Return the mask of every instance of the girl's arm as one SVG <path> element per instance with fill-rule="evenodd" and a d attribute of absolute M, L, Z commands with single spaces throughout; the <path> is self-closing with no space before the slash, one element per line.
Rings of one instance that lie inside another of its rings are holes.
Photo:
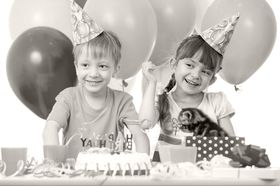
<path fill-rule="evenodd" d="M 150 155 L 150 143 L 148 137 L 144 131 L 138 126 L 140 125 L 127 125 L 127 126 L 129 130 L 133 136 L 133 139 L 136 147 L 136 151 L 140 153 L 148 153 L 146 154 Z"/>
<path fill-rule="evenodd" d="M 55 121 L 47 121 L 45 127 L 43 131 L 43 144 L 46 145 L 57 145 L 61 144 L 59 142 L 59 137 L 58 133 L 60 129 L 60 128 L 59 124 Z"/>
<path fill-rule="evenodd" d="M 143 74 L 147 83 L 146 89 L 145 89 L 143 94 L 142 103 L 139 112 L 139 120 L 144 121 L 141 126 L 144 129 L 148 129 L 154 126 L 158 119 L 158 115 L 155 106 L 155 98 L 157 81 L 152 72 L 154 70 L 155 66 L 150 62 L 144 62 L 142 66 L 142 68 Z"/>
<path fill-rule="evenodd" d="M 232 123 L 229 116 L 222 118 L 218 120 L 219 125 L 230 135 L 228 136 L 235 136 L 234 127 L 233 129 Z"/>

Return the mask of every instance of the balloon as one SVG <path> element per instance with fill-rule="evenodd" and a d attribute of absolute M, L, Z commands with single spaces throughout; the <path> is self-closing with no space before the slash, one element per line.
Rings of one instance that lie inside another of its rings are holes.
<path fill-rule="evenodd" d="M 56 29 L 62 32 L 71 39 L 72 37 L 71 17 L 70 10 L 70 4 L 69 0 L 14 0 L 11 9 L 9 17 L 9 27 L 11 38 L 14 39 L 18 36 L 23 32 L 30 28 L 41 26 L 51 27 Z"/>
<path fill-rule="evenodd" d="M 193 0 L 150 0 L 156 14 L 157 19 L 158 23 L 158 33 L 154 50 L 150 59 L 154 64 L 161 64 L 167 61 L 170 57 L 174 53 L 176 49 L 178 44 L 193 30 L 195 22 L 195 5 Z"/>
<path fill-rule="evenodd" d="M 223 66 L 220 74 L 223 79 L 229 83 L 236 85 L 246 81 L 252 74 L 256 72 L 265 61 L 269 55 L 273 47 L 276 37 L 276 22 L 274 14 L 271 8 L 265 0 L 230 0 L 232 1 L 224 0 L 216 0 L 208 9 L 202 21 L 202 30 L 216 24 L 224 18 L 226 18 L 238 12 L 240 13 L 240 18 L 229 44 L 224 55 Z"/>
<path fill-rule="evenodd" d="M 91 0 L 86 2 L 84 9 L 97 23 L 106 30 L 110 30 L 117 34 L 122 44 L 122 58 L 120 62 L 120 71 L 117 75 L 117 78 L 126 79 L 136 74 L 140 70 L 142 62 L 149 59 L 155 44 L 156 37 L 157 33 L 157 26 L 156 17 L 152 8 L 148 0 L 140 0 L 136 1 L 126 0 Z"/>
<path fill-rule="evenodd" d="M 76 80 L 76 76 L 74 62 L 74 58 L 72 52 L 73 46 L 71 41 L 62 33 L 55 29 L 46 27 L 34 27 L 24 32 L 14 41 L 9 50 L 7 58 L 7 74 L 10 85 L 17 97 L 34 113 L 42 119 L 46 119 L 55 101 L 55 98 L 60 91 L 67 87 L 75 85 Z"/>
<path fill-rule="evenodd" d="M 214 0 L 195 0 L 196 14 L 195 24 L 195 28 L 200 32 L 201 24 L 203 17 L 205 14 L 205 13 L 210 5 L 212 4 Z"/>

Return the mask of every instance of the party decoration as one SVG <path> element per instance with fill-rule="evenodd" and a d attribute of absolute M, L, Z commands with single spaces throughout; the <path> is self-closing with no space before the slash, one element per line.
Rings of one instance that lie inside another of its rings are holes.
<path fill-rule="evenodd" d="M 104 31 L 102 27 L 101 27 L 91 18 L 88 15 L 75 1 L 71 0 L 70 2 L 72 19 L 71 18 L 72 25 L 73 41 L 75 45 L 76 45 L 88 42 L 89 41 L 96 37 Z"/>
<path fill-rule="evenodd" d="M 35 27 L 42 26 L 50 27 L 58 30 L 65 34 L 69 38 L 73 37 L 72 36 L 71 21 L 70 23 L 71 17 L 69 5 L 69 0 L 27 0 L 21 1 L 23 0 L 14 0 L 11 9 L 9 17 L 9 26 L 10 34 L 12 39 L 16 39 L 20 34 L 28 29 Z"/>
<path fill-rule="evenodd" d="M 82 8 L 83 8 L 87 0 L 75 0 L 76 3 Z"/>
<path fill-rule="evenodd" d="M 271 164 L 267 154 L 266 153 L 266 149 L 260 148 L 259 146 L 253 145 L 247 145 L 241 144 L 243 145 L 235 146 L 232 150 L 232 157 L 231 157 L 233 161 L 231 165 L 234 167 L 238 167 L 255 166 L 261 168 L 265 168 L 270 166 Z"/>
<path fill-rule="evenodd" d="M 222 0 L 215 0 L 208 9 L 202 21 L 202 30 L 204 30 L 212 25 L 216 24 L 220 19 L 231 16 L 237 12 L 240 12 L 240 18 L 226 52 L 224 55 L 223 65 L 220 74 L 223 79 L 229 83 L 236 85 L 242 83 L 247 80 L 250 76 L 256 72 L 265 61 L 269 55 L 273 47 L 276 36 L 276 22 L 274 14 L 268 3 L 264 0 L 234 0 L 230 1 Z"/>
<path fill-rule="evenodd" d="M 193 0 L 150 0 L 152 6 L 156 14 L 158 26 L 158 33 L 154 50 L 150 59 L 154 64 L 158 65 L 167 62 L 174 53 L 179 43 L 193 30 L 195 23 L 195 5 Z"/>
<path fill-rule="evenodd" d="M 93 18 L 103 29 L 112 31 L 117 34 L 121 42 L 122 46 L 122 57 L 120 63 L 120 70 L 118 74 L 117 73 L 117 78 L 126 79 L 136 74 L 140 70 L 142 62 L 143 62 L 149 59 L 155 44 L 157 32 L 157 23 L 155 14 L 148 0 L 135 1 L 127 0 L 117 0 L 119 1 L 111 0 L 91 0 L 86 2 L 84 9 L 89 15 L 92 19 Z"/>
<path fill-rule="evenodd" d="M 202 32 L 201 36 L 207 43 L 219 53 L 222 55 L 224 54 L 226 46 L 229 44 L 231 38 L 234 31 L 234 29 L 239 19 L 239 13 L 236 14 L 227 19 L 225 19 L 217 25 L 213 26 Z"/>
<path fill-rule="evenodd" d="M 76 81 L 76 74 L 74 64 L 74 58 L 72 52 L 73 46 L 71 40 L 61 32 L 55 29 L 47 27 L 34 27 L 24 32 L 14 41 L 9 50 L 7 58 L 7 76 L 11 87 L 15 94 L 22 102 L 26 106 L 34 113 L 42 119 L 46 119 L 52 107 L 55 102 L 55 98 L 60 91 L 67 87 L 74 86 Z"/>

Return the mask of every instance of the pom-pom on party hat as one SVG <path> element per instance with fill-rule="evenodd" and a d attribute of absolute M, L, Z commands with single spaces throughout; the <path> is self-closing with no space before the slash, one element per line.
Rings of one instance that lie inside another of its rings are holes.
<path fill-rule="evenodd" d="M 89 41 L 94 38 L 100 34 L 104 31 L 91 17 L 73 0 L 70 0 L 71 6 L 71 12 L 72 14 L 71 19 L 73 31 L 72 30 L 73 36 L 73 41 L 74 45 L 76 45 L 84 43 Z"/>
<path fill-rule="evenodd" d="M 227 46 L 231 38 L 236 25 L 239 19 L 239 13 L 238 13 L 227 19 L 224 19 L 223 21 L 216 25 L 207 29 L 201 33 L 202 38 L 213 48 L 219 53 L 222 55 L 224 54 L 226 46 Z"/>

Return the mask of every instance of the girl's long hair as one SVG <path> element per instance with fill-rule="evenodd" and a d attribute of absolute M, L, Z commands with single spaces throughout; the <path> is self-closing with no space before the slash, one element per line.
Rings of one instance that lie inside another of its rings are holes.
<path fill-rule="evenodd" d="M 223 57 L 221 54 L 220 54 L 209 45 L 208 44 L 201 36 L 197 35 L 193 35 L 184 39 L 179 45 L 176 51 L 175 58 L 175 63 L 178 63 L 179 60 L 186 58 L 190 58 L 194 56 L 198 51 L 202 50 L 202 54 L 200 60 L 200 62 L 206 66 L 209 69 L 216 73 L 220 70 Z M 171 89 L 175 86 L 176 82 L 175 78 L 175 74 L 173 73 L 169 82 L 165 88 L 163 93 L 159 96 L 158 101 L 159 119 L 161 127 L 166 133 L 171 133 L 172 131 L 170 126 L 163 126 L 163 124 L 171 124 L 172 126 L 171 120 L 170 107 L 168 99 L 168 95 L 167 95 Z"/>

